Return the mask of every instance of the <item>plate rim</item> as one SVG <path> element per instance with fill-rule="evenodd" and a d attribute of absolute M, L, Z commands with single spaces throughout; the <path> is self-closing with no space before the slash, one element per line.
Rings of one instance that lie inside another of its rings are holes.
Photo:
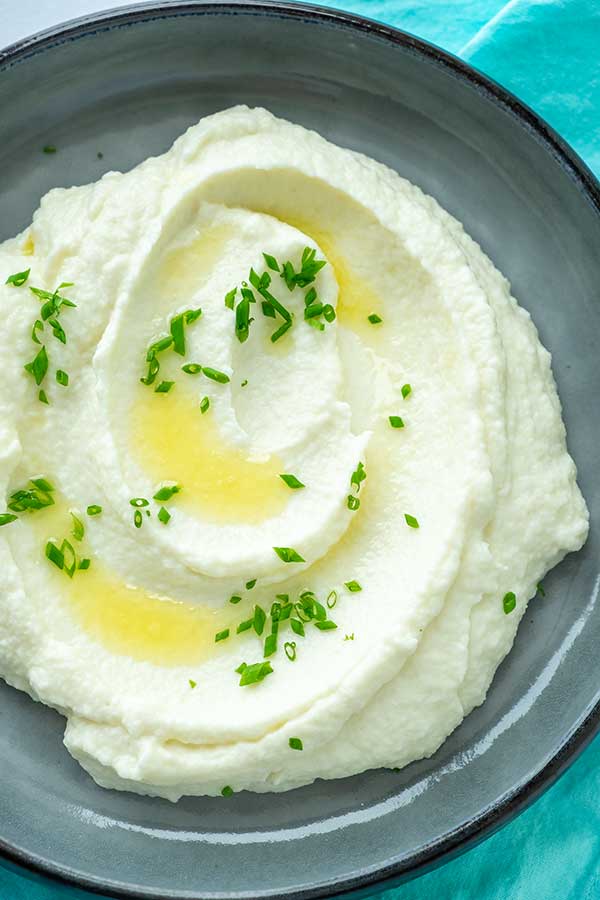
<path fill-rule="evenodd" d="M 568 175 L 600 218 L 600 182 L 573 148 L 534 110 L 498 82 L 453 54 L 406 31 L 351 12 L 310 3 L 285 0 L 169 0 L 146 0 L 135 5 L 124 5 L 74 18 L 37 32 L 0 49 L 0 77 L 6 68 L 53 47 L 95 31 L 110 30 L 121 25 L 131 25 L 155 18 L 175 18 L 185 15 L 219 14 L 228 9 L 254 15 L 280 15 L 290 18 L 305 18 L 317 24 L 336 24 L 389 42 L 433 62 L 473 88 L 496 106 L 512 116 L 520 126 L 530 132 Z M 378 892 L 425 873 L 462 854 L 493 834 L 530 805 L 564 773 L 600 730 L 600 699 L 584 712 L 578 725 L 567 735 L 554 755 L 531 777 L 490 805 L 476 817 L 431 842 L 409 857 L 360 874 L 297 890 L 262 893 L 263 900 L 306 900 L 345 895 L 370 889 Z M 34 876 L 42 876 L 60 884 L 123 900 L 202 900 L 203 894 L 172 894 L 93 878 L 27 851 L 6 841 L 0 835 L 0 864 L 5 862 Z M 239 898 L 247 895 L 235 892 L 220 894 L 224 898 Z"/>

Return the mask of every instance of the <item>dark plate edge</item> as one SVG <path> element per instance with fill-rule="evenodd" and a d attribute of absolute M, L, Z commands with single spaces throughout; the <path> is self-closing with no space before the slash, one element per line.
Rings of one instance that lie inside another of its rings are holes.
<path fill-rule="evenodd" d="M 184 0 L 177 2 L 148 1 L 134 6 L 124 6 L 78 18 L 34 34 L 0 50 L 0 71 L 54 46 L 87 34 L 148 20 L 206 13 L 242 12 L 257 15 L 279 15 L 346 27 L 386 40 L 441 66 L 513 117 L 541 143 L 576 184 L 584 197 L 600 216 L 600 183 L 582 159 L 555 130 L 527 105 L 497 82 L 452 54 L 409 33 L 356 14 L 306 3 L 265 0 Z M 553 757 L 531 778 L 480 815 L 400 862 L 344 879 L 295 891 L 263 893 L 264 900 L 313 900 L 317 898 L 346 896 L 369 889 L 383 890 L 430 870 L 458 856 L 490 836 L 531 804 L 565 772 L 600 730 L 600 704 L 599 700 L 584 716 Z M 134 889 L 114 883 L 104 883 L 30 854 L 0 839 L 0 856 L 10 863 L 58 883 L 123 900 L 206 900 L 249 897 L 241 893 L 210 895 L 177 894 Z"/>

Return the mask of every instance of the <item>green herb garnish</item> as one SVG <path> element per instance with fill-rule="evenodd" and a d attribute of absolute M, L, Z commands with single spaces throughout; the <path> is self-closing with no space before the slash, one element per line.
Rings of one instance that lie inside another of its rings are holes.
<path fill-rule="evenodd" d="M 303 743 L 301 739 L 296 737 L 290 737 L 289 742 L 289 747 L 294 750 L 301 751 L 303 750 Z"/>
<path fill-rule="evenodd" d="M 84 538 L 85 530 L 83 523 L 73 511 L 69 511 L 73 522 L 72 536 L 78 541 L 80 541 Z"/>
<path fill-rule="evenodd" d="M 102 513 L 102 507 L 99 505 L 93 504 L 88 506 L 86 511 L 88 516 L 96 516 Z"/>
<path fill-rule="evenodd" d="M 539 595 L 540 593 L 540 596 L 545 597 L 546 595 L 545 589 L 543 587 L 540 581 L 536 586 L 536 590 Z"/>
<path fill-rule="evenodd" d="M 176 494 L 182 491 L 182 486 L 176 483 L 165 483 L 158 489 L 153 496 L 153 499 L 161 502 L 165 502 L 171 499 Z"/>
<path fill-rule="evenodd" d="M 6 513 L 4 514 L 0 514 L 0 527 L 4 525 L 8 524 L 14 521 L 19 517 L 11 513 Z"/>
<path fill-rule="evenodd" d="M 407 383 L 402 386 L 401 391 L 403 399 L 405 399 L 410 395 L 412 391 L 412 386 L 408 383 Z"/>
<path fill-rule="evenodd" d="M 505 614 L 509 614 L 515 609 L 516 605 L 516 596 L 514 592 L 509 592 L 504 595 L 503 602 L 503 609 Z"/>
<path fill-rule="evenodd" d="M 263 609 L 259 605 L 255 605 L 254 609 L 253 622 L 253 628 L 257 635 L 261 636 L 263 632 L 266 620 L 266 615 Z"/>
<path fill-rule="evenodd" d="M 60 369 L 56 371 L 56 379 L 57 383 L 63 386 L 68 386 L 69 382 L 69 375 L 64 371 Z"/>
<path fill-rule="evenodd" d="M 44 379 L 48 369 L 48 358 L 45 346 L 42 345 L 40 349 L 32 361 L 24 366 L 25 370 L 32 375 L 38 387 L 39 387 Z"/>
<path fill-rule="evenodd" d="M 284 642 L 284 651 L 287 657 L 291 661 L 295 661 L 297 657 L 297 646 L 295 641 L 289 642 Z"/>
<path fill-rule="evenodd" d="M 235 670 L 241 675 L 239 684 L 242 686 L 258 683 L 264 680 L 267 676 L 273 672 L 272 664 L 268 661 L 248 665 L 244 662 Z"/>
<path fill-rule="evenodd" d="M 345 587 L 351 592 L 358 592 L 362 591 L 362 586 L 356 580 L 352 580 L 345 583 Z"/>
<path fill-rule="evenodd" d="M 167 525 L 171 518 L 171 515 L 167 509 L 163 506 L 161 506 L 157 516 L 162 525 Z"/>
<path fill-rule="evenodd" d="M 22 286 L 27 280 L 29 276 L 31 269 L 28 269 L 8 276 L 6 280 L 5 284 L 11 284 L 16 287 Z"/>
<path fill-rule="evenodd" d="M 48 402 L 47 396 L 44 390 L 42 388 L 38 393 L 38 400 L 43 403 L 47 405 L 49 405 L 49 400 Z"/>
<path fill-rule="evenodd" d="M 404 427 L 403 419 L 399 416 L 395 415 L 391 415 L 387 418 L 389 418 L 389 422 L 392 428 L 399 429 Z"/>
<path fill-rule="evenodd" d="M 371 314 L 367 316 L 368 320 L 371 324 L 379 324 L 383 322 L 383 320 L 378 314 L 374 313 Z"/>
<path fill-rule="evenodd" d="M 249 590 L 253 589 L 257 582 L 257 581 L 256 577 L 255 579 L 249 580 L 245 585 L 246 590 Z"/>
<path fill-rule="evenodd" d="M 276 259 L 271 255 L 263 252 L 263 256 L 266 264 L 272 270 L 278 272 L 280 271 L 280 267 Z"/>
<path fill-rule="evenodd" d="M 224 303 L 227 308 L 233 310 L 236 296 L 237 292 L 237 287 L 235 287 L 225 295 Z"/>
<path fill-rule="evenodd" d="M 228 785 L 227 785 L 222 788 L 221 793 L 223 797 L 229 797 L 233 795 L 234 793 L 233 789 Z"/>
<path fill-rule="evenodd" d="M 280 474 L 279 476 L 289 488 L 294 489 L 298 489 L 306 487 L 295 475 L 291 474 Z"/>
<path fill-rule="evenodd" d="M 215 642 L 220 642 L 228 638 L 230 634 L 230 629 L 228 628 L 218 632 L 215 636 Z"/>
<path fill-rule="evenodd" d="M 360 499 L 350 494 L 347 497 L 347 504 L 348 508 L 352 511 L 356 511 L 360 506 Z"/>
<path fill-rule="evenodd" d="M 242 597 L 239 595 L 232 595 L 230 598 L 229 602 L 234 605 L 236 605 L 241 602 Z"/>
<path fill-rule="evenodd" d="M 57 150 L 56 146 L 52 145 L 45 145 L 42 149 L 43 153 L 46 154 L 54 154 L 58 151 Z"/>
<path fill-rule="evenodd" d="M 360 491 L 360 487 L 362 483 L 366 478 L 367 474 L 363 463 L 359 462 L 356 469 L 351 476 L 351 486 L 355 486 L 357 493 Z"/>
<path fill-rule="evenodd" d="M 304 558 L 293 548 L 281 547 L 272 547 L 281 560 L 286 563 L 297 562 L 305 562 Z"/>
<path fill-rule="evenodd" d="M 149 501 L 145 498 L 141 497 L 138 497 L 130 499 L 130 505 L 136 508 L 143 508 L 149 506 Z"/>
<path fill-rule="evenodd" d="M 201 414 L 205 414 L 208 410 L 210 406 L 210 402 L 209 398 L 206 396 L 201 400 L 200 405 L 200 410 Z"/>
<path fill-rule="evenodd" d="M 191 679 L 189 679 L 189 684 L 192 689 L 196 688 L 197 684 L 197 683 L 195 680 Z"/>
<path fill-rule="evenodd" d="M 182 370 L 184 373 L 194 375 L 202 373 L 202 365 L 195 363 L 190 363 L 182 366 Z"/>
<path fill-rule="evenodd" d="M 208 378 L 216 382 L 223 384 L 230 382 L 230 378 L 227 374 L 213 368 L 202 366 L 202 373 Z"/>
<path fill-rule="evenodd" d="M 417 529 L 420 527 L 417 519 L 413 516 L 409 514 L 405 514 L 404 517 L 407 525 L 413 529 Z"/>
<path fill-rule="evenodd" d="M 160 394 L 167 393 L 171 390 L 174 385 L 174 381 L 161 381 L 155 389 L 155 392 Z"/>

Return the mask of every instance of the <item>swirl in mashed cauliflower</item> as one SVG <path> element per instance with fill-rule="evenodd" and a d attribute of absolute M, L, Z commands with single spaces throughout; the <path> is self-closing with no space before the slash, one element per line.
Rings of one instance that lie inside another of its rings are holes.
<path fill-rule="evenodd" d="M 0 246 L 3 317 L 0 351 L 0 482 L 5 510 L 0 509 L 0 676 L 66 716 L 65 746 L 100 785 L 177 799 L 182 795 L 281 790 L 382 766 L 397 767 L 433 753 L 470 710 L 483 701 L 495 671 L 512 644 L 518 623 L 545 572 L 586 540 L 588 516 L 569 454 L 549 357 L 529 316 L 512 298 L 508 283 L 465 232 L 435 201 L 382 165 L 261 110 L 238 107 L 207 118 L 187 131 L 166 154 L 90 185 L 47 193 L 26 232 Z"/>

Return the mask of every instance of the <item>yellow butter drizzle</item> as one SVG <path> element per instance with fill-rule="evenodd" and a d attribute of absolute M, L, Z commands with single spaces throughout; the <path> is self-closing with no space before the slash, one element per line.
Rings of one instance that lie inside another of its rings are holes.
<path fill-rule="evenodd" d="M 182 373 L 179 383 L 167 394 L 158 394 L 150 387 L 140 385 L 130 414 L 131 446 L 134 456 L 143 468 L 157 483 L 164 480 L 176 481 L 184 487 L 175 500 L 176 508 L 184 507 L 215 523 L 258 523 L 280 513 L 289 499 L 290 493 L 278 476 L 284 469 L 281 461 L 275 456 L 260 461 L 249 458 L 247 451 L 227 443 L 221 436 L 212 408 L 205 415 L 200 412 L 201 391 L 196 398 L 180 381 L 190 377 Z"/>

